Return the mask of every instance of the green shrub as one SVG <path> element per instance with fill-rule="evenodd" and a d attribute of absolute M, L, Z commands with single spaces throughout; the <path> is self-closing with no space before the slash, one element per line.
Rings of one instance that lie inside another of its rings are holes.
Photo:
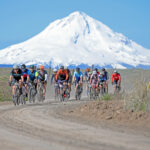
<path fill-rule="evenodd" d="M 112 100 L 112 95 L 110 94 L 105 94 L 99 99 L 102 100 L 107 101 Z"/>

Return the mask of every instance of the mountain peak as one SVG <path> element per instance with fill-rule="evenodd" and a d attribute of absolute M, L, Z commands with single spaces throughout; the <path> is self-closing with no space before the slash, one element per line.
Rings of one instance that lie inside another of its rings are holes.
<path fill-rule="evenodd" d="M 81 11 L 76 11 L 72 13 L 68 16 L 87 16 L 87 14 Z"/>

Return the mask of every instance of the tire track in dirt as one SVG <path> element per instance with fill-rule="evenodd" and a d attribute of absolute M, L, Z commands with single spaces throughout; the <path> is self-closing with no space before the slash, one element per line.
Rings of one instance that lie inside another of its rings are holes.
<path fill-rule="evenodd" d="M 78 103 L 85 103 L 83 102 L 71 101 L 73 102 L 66 102 L 62 103 L 58 102 L 49 102 L 42 104 L 29 105 L 21 107 L 11 107 L 1 111 L 0 118 L 0 127 L 6 130 L 15 134 L 16 135 L 22 135 L 23 137 L 27 137 L 31 138 L 31 142 L 35 140 L 39 140 L 46 143 L 45 145 L 45 149 L 51 149 L 48 145 L 54 145 L 53 150 L 57 149 L 57 148 L 73 150 L 72 149 L 84 149 L 88 150 L 107 149 L 117 150 L 121 149 L 123 150 L 125 149 L 148 150 L 150 145 L 150 139 L 143 136 L 129 134 L 117 132 L 112 131 L 108 129 L 100 128 L 101 127 L 96 128 L 92 126 L 74 122 L 69 121 L 61 117 L 61 113 L 65 108 L 69 107 Z M 55 115 L 58 110 L 60 110 L 59 114 Z"/>

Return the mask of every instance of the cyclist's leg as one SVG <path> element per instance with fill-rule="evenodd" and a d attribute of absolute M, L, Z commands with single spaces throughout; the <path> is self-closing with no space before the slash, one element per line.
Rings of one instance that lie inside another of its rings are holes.
<path fill-rule="evenodd" d="M 108 81 L 107 79 L 105 85 L 106 83 L 106 93 L 108 93 Z"/>
<path fill-rule="evenodd" d="M 114 81 L 113 84 L 114 88 L 114 92 L 116 92 L 117 82 L 118 81 Z"/>
<path fill-rule="evenodd" d="M 12 87 L 12 94 L 13 98 L 15 94 L 15 87 L 16 89 L 15 83 Z"/>
<path fill-rule="evenodd" d="M 43 96 L 45 100 L 46 88 L 47 82 L 45 81 L 43 84 Z"/>

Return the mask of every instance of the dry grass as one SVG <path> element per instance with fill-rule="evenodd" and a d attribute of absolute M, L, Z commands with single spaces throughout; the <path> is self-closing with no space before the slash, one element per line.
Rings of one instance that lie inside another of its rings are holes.
<path fill-rule="evenodd" d="M 129 109 L 135 111 L 150 111 L 150 93 L 149 95 L 150 91 L 148 90 L 147 89 L 147 82 L 143 79 L 139 80 L 141 81 L 135 81 L 133 90 L 129 93 L 125 95 L 124 96 L 124 105 L 125 109 Z"/>
<path fill-rule="evenodd" d="M 9 76 L 11 69 L 12 68 L 0 68 L 0 101 L 12 100 L 11 99 L 12 96 L 11 95 L 11 89 L 8 85 Z"/>

